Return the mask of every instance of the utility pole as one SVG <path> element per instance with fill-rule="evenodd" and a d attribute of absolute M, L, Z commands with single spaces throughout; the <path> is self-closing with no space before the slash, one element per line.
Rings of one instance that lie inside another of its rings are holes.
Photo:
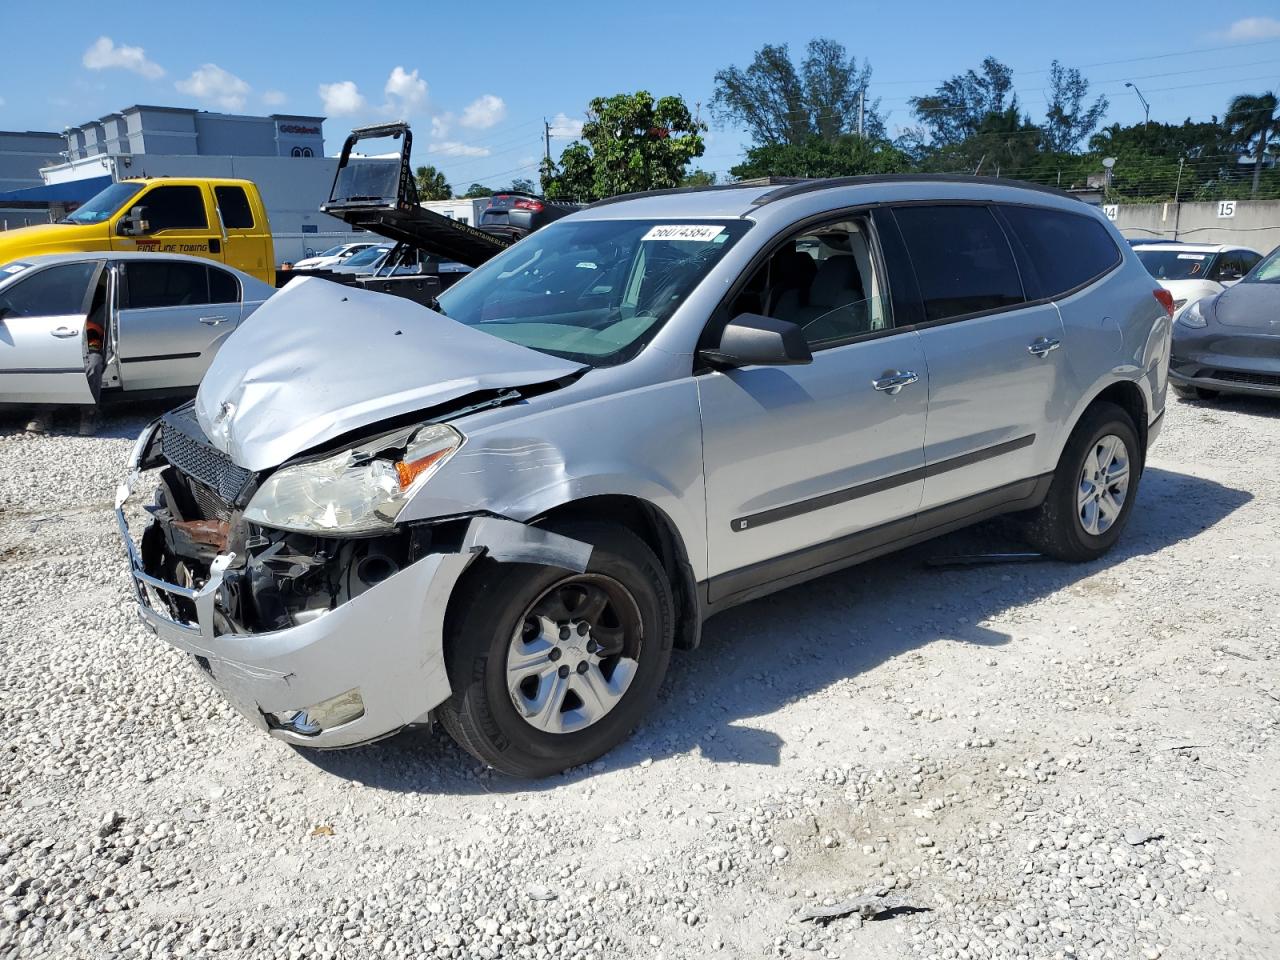
<path fill-rule="evenodd" d="M 550 125 L 544 116 L 544 131 L 545 157 L 546 163 L 549 167 L 551 163 L 550 132 Z"/>
<path fill-rule="evenodd" d="M 1175 206 L 1175 221 L 1173 235 L 1173 240 L 1177 241 L 1180 222 L 1180 204 L 1179 200 L 1180 190 L 1180 184 L 1185 158 L 1180 158 L 1175 190 L 1174 204 Z"/>
<path fill-rule="evenodd" d="M 857 124 L 857 133 L 860 138 L 865 137 L 865 128 L 864 124 L 865 116 L 865 104 L 866 92 L 864 87 L 859 91 Z"/>

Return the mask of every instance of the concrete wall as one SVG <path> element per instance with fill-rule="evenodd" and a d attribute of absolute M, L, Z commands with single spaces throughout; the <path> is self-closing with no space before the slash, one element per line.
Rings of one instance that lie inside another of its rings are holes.
<path fill-rule="evenodd" d="M 1230 243 L 1249 247 L 1265 254 L 1280 245 L 1280 201 L 1225 201 L 1234 205 L 1230 216 L 1222 215 L 1228 212 L 1220 202 L 1196 203 L 1138 204 L 1104 208 L 1127 239 L 1180 240 L 1201 243 Z"/>

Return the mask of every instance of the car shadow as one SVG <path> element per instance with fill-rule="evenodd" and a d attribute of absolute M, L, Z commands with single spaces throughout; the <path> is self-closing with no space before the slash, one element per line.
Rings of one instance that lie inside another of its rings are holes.
<path fill-rule="evenodd" d="M 1272 419 L 1280 418 L 1280 397 L 1271 397 L 1243 394 L 1221 394 L 1213 398 L 1205 400 L 1176 398 L 1178 402 L 1211 414 L 1215 410 L 1229 411 L 1234 414 Z"/>
<path fill-rule="evenodd" d="M 74 437 L 88 441 L 95 438 L 110 439 L 135 439 L 147 424 L 169 410 L 185 402 L 181 396 L 143 399 L 113 400 L 105 402 L 97 429 L 91 437 L 78 438 L 81 407 L 74 405 L 55 405 L 50 411 L 50 428 L 47 434 L 33 434 L 32 436 Z M 0 436 L 10 436 L 24 433 L 27 424 L 36 412 L 36 408 L 17 404 L 0 404 Z"/>
<path fill-rule="evenodd" d="M 1251 500 L 1251 494 L 1206 479 L 1152 467 L 1143 474 L 1139 505 L 1113 552 L 1098 561 L 1075 565 L 1044 560 L 996 565 L 948 565 L 946 558 L 1026 550 L 1006 521 L 989 522 L 783 591 L 717 615 L 707 622 L 698 650 L 675 654 L 658 703 L 630 739 L 593 764 L 541 781 L 508 778 L 483 769 L 439 731 L 407 733 L 374 746 L 339 752 L 300 751 L 309 762 L 336 777 L 392 791 L 514 793 L 545 789 L 694 750 L 714 762 L 778 766 L 786 743 L 757 719 L 907 652 L 940 641 L 980 645 L 997 655 L 1013 638 L 981 624 L 1009 609 L 1036 601 L 1130 558 L 1154 554 L 1209 529 Z"/>

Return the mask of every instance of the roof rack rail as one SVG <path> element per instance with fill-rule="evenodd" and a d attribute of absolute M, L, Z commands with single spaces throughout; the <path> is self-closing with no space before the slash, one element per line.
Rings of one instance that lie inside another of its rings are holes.
<path fill-rule="evenodd" d="M 752 206 L 759 206 L 790 197 L 827 189 L 881 183 L 939 182 L 948 183 L 977 183 L 1033 190 L 1069 199 L 1079 199 L 1057 188 L 1040 184 L 1003 178 L 941 173 L 906 173 L 902 174 L 885 174 L 799 180 L 759 196 L 752 201 Z"/>
<path fill-rule="evenodd" d="M 764 186 L 784 186 L 812 182 L 804 178 L 782 177 L 762 177 L 725 184 L 670 188 L 633 192 L 616 195 L 598 200 L 588 205 L 588 209 L 639 198 L 722 191 Z"/>

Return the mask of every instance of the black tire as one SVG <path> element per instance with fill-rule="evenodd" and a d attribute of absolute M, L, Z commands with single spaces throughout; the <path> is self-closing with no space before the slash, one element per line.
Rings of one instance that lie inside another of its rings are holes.
<path fill-rule="evenodd" d="M 1220 397 L 1220 392 L 1215 390 L 1177 384 L 1170 384 L 1171 389 L 1180 398 L 1186 400 L 1212 400 Z"/>
<path fill-rule="evenodd" d="M 660 561 L 643 541 L 622 527 L 584 522 L 558 526 L 557 532 L 594 545 L 586 575 L 610 586 L 621 585 L 634 603 L 629 609 L 639 633 L 635 672 L 619 701 L 596 721 L 576 731 L 553 733 L 535 727 L 519 713 L 507 684 L 507 658 L 517 627 L 528 620 L 532 607 L 553 590 L 575 579 L 569 571 L 540 565 L 480 561 L 461 584 L 446 621 L 446 657 L 453 694 L 437 709 L 440 722 L 459 746 L 498 771 L 517 777 L 543 777 L 592 761 L 622 742 L 653 705 L 669 662 L 674 638 L 675 612 L 672 588 Z"/>
<path fill-rule="evenodd" d="M 1027 539 L 1044 554 L 1055 559 L 1073 562 L 1092 561 L 1106 553 L 1121 535 L 1136 499 L 1144 459 L 1135 425 L 1127 412 L 1114 404 L 1100 401 L 1087 410 L 1068 440 L 1044 503 L 1027 517 L 1024 529 Z M 1129 470 L 1127 489 L 1118 515 L 1103 532 L 1094 534 L 1086 530 L 1077 501 L 1086 458 L 1099 442 L 1109 436 L 1118 437 L 1125 445 Z"/>

